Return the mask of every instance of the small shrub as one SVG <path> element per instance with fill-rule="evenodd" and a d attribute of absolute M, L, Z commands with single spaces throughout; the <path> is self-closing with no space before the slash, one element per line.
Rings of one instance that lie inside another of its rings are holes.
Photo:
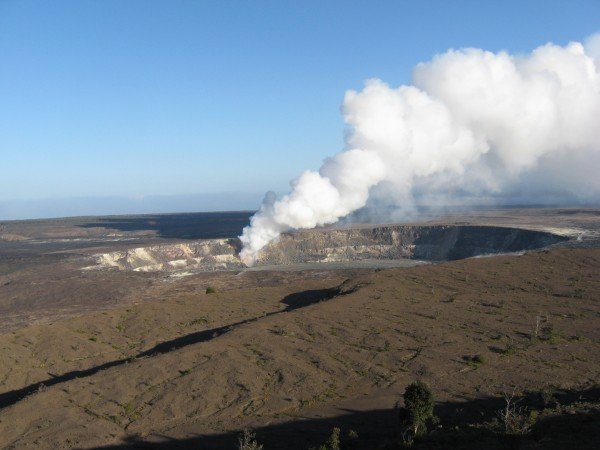
<path fill-rule="evenodd" d="M 536 318 L 536 322 L 535 326 L 534 331 L 532 334 L 532 340 L 536 340 L 539 339 L 540 327 L 542 323 L 547 322 L 547 317 L 542 316 L 537 314 Z"/>
<path fill-rule="evenodd" d="M 243 433 L 238 439 L 238 450 L 262 450 L 263 446 L 264 445 L 257 443 L 255 433 L 248 429 L 244 429 Z"/>
<path fill-rule="evenodd" d="M 559 335 L 555 330 L 552 324 L 549 324 L 543 327 L 542 326 L 541 332 L 540 339 L 551 344 L 555 343 L 559 340 L 560 336 Z"/>
<path fill-rule="evenodd" d="M 472 359 L 472 361 L 478 364 L 484 364 L 485 362 L 485 358 L 482 356 L 484 355 L 475 355 Z"/>
<path fill-rule="evenodd" d="M 554 390 L 550 387 L 548 387 L 543 389 L 540 393 L 540 395 L 542 402 L 545 407 L 548 407 L 555 403 L 556 403 L 556 401 L 554 397 Z"/>
<path fill-rule="evenodd" d="M 208 286 L 206 289 L 206 294 L 213 294 L 217 292 L 215 288 L 211 286 Z"/>
<path fill-rule="evenodd" d="M 191 322 L 186 323 L 187 326 L 191 326 L 198 325 L 206 324 L 208 322 L 208 318 L 206 317 L 201 317 L 196 319 L 189 321 Z"/>
<path fill-rule="evenodd" d="M 274 334 L 278 335 L 279 336 L 287 336 L 288 334 L 285 328 L 280 326 L 275 325 L 270 331 Z"/>
<path fill-rule="evenodd" d="M 524 435 L 528 433 L 536 422 L 538 418 L 538 414 L 536 410 L 528 411 L 524 408 L 518 406 L 519 400 L 515 398 L 515 393 L 514 391 L 510 394 L 504 394 L 505 406 L 502 410 L 498 411 L 498 416 L 502 424 L 504 433 L 511 435 Z"/>
<path fill-rule="evenodd" d="M 505 348 L 500 351 L 504 355 L 514 355 L 518 353 L 520 349 L 519 348 L 517 344 L 513 340 L 509 340 L 511 341 L 507 342 Z"/>
<path fill-rule="evenodd" d="M 409 385 L 406 389 L 403 397 L 405 406 L 404 407 L 402 422 L 403 428 L 410 431 L 413 436 L 417 436 L 425 433 L 427 422 L 434 419 L 433 411 L 434 407 L 434 397 L 429 387 L 420 380 Z"/>
<path fill-rule="evenodd" d="M 476 369 L 480 366 L 485 363 L 485 359 L 483 355 L 477 355 L 464 357 L 464 359 L 470 367 Z"/>
<path fill-rule="evenodd" d="M 534 330 L 532 334 L 531 341 L 544 341 L 550 343 L 556 343 L 560 339 L 560 335 L 555 331 L 553 324 L 549 322 L 549 318 L 548 315 L 537 315 L 536 318 L 536 322 Z"/>
<path fill-rule="evenodd" d="M 326 443 L 321 445 L 317 450 L 340 450 L 340 432 L 341 432 L 340 428 L 334 427 L 332 432 Z"/>

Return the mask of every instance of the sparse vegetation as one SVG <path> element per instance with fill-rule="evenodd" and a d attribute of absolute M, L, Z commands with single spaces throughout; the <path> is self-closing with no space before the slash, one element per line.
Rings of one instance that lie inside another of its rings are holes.
<path fill-rule="evenodd" d="M 200 325 L 205 324 L 208 322 L 208 318 L 206 317 L 201 317 L 186 323 L 187 327 L 188 326 Z"/>
<path fill-rule="evenodd" d="M 555 343 L 559 340 L 560 336 L 555 330 L 553 324 L 549 324 L 543 327 L 542 327 L 540 339 L 550 344 Z"/>
<path fill-rule="evenodd" d="M 533 335 L 532 334 L 532 339 L 538 339 L 539 337 L 540 326 L 543 320 L 544 321 L 548 319 L 546 319 L 540 315 L 537 315 L 536 318 L 536 322 Z"/>
<path fill-rule="evenodd" d="M 485 363 L 485 359 L 483 355 L 477 354 L 478 355 L 464 357 L 464 359 L 469 366 L 475 369 L 476 369 Z"/>
<path fill-rule="evenodd" d="M 554 403 L 555 403 L 554 395 L 554 391 L 551 387 L 547 387 L 540 392 L 540 396 L 544 406 L 546 407 L 550 406 Z"/>
<path fill-rule="evenodd" d="M 514 340 L 510 339 L 506 344 L 505 348 L 501 350 L 501 354 L 506 356 L 511 355 L 515 355 L 519 350 L 519 348 Z"/>
<path fill-rule="evenodd" d="M 271 330 L 272 333 L 281 336 L 287 336 L 288 334 L 285 328 L 285 327 L 280 326 L 276 325 Z"/>
<path fill-rule="evenodd" d="M 340 435 L 341 431 L 340 428 L 334 427 L 332 432 L 327 441 L 327 442 L 318 447 L 318 450 L 340 450 Z"/>
<path fill-rule="evenodd" d="M 518 406 L 520 400 L 516 397 L 514 389 L 511 393 L 505 393 L 504 396 L 505 404 L 504 408 L 497 413 L 498 417 L 500 420 L 503 432 L 509 435 L 522 435 L 526 434 L 530 431 L 532 426 L 536 423 L 538 415 L 537 411 L 533 410 L 529 411 L 526 408 Z"/>
<path fill-rule="evenodd" d="M 213 294 L 217 292 L 216 290 L 217 289 L 211 286 L 208 286 L 206 289 L 205 293 L 208 294 Z"/>
<path fill-rule="evenodd" d="M 242 435 L 238 439 L 238 450 L 262 450 L 264 445 L 257 443 L 255 433 L 248 429 L 244 429 Z"/>

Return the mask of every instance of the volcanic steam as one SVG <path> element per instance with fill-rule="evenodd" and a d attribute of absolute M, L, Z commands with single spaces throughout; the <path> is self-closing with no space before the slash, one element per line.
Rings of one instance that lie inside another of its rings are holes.
<path fill-rule="evenodd" d="M 415 67 L 412 84 L 393 88 L 378 79 L 368 80 L 362 92 L 347 91 L 342 108 L 343 115 L 352 132 L 347 136 L 346 150 L 326 160 L 318 171 L 306 171 L 291 183 L 292 191 L 279 199 L 269 193 L 241 237 L 243 248 L 240 255 L 245 265 L 253 265 L 261 249 L 286 230 L 311 228 L 332 223 L 367 204 L 370 198 L 383 198 L 402 212 L 410 212 L 417 202 L 432 204 L 461 204 L 478 199 L 494 200 L 546 198 L 597 201 L 600 187 L 600 35 L 593 35 L 585 44 L 573 42 L 563 47 L 547 43 L 527 55 L 511 55 L 505 52 L 494 53 L 474 48 L 451 50 Z"/>

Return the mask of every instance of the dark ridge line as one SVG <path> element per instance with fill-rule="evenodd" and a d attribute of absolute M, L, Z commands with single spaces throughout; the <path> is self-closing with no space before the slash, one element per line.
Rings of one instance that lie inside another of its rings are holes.
<path fill-rule="evenodd" d="M 226 212 L 208 212 L 130 215 L 123 215 L 90 217 L 83 223 L 76 225 L 81 228 L 92 228 L 99 227 L 115 229 L 126 232 L 145 231 L 153 231 L 163 238 L 192 239 L 211 239 L 234 238 L 242 233 L 244 227 L 248 225 L 251 217 L 256 212 L 252 211 L 230 211 Z"/>
<path fill-rule="evenodd" d="M 43 381 L 31 384 L 25 387 L 0 394 L 0 409 L 13 405 L 28 396 L 49 387 L 79 378 L 89 377 L 101 371 L 126 364 L 137 359 L 156 356 L 180 349 L 187 346 L 210 341 L 227 333 L 242 325 L 255 322 L 268 317 L 289 312 L 353 292 L 357 289 L 343 290 L 343 284 L 338 287 L 304 291 L 287 295 L 280 301 L 287 306 L 281 310 L 270 312 L 266 314 L 208 330 L 199 331 L 158 344 L 153 347 L 134 356 L 108 362 L 88 369 L 73 371 L 60 375 L 53 375 L 49 373 L 52 377 Z"/>

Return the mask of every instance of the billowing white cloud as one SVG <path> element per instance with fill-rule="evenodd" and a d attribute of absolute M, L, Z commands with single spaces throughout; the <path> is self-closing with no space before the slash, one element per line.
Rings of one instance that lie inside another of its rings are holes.
<path fill-rule="evenodd" d="M 342 108 L 344 118 L 352 131 L 347 138 L 348 149 L 326 160 L 318 172 L 305 172 L 293 182 L 291 193 L 279 199 L 268 193 L 260 210 L 243 231 L 241 257 L 246 264 L 252 265 L 263 247 L 284 231 L 330 224 L 366 205 L 373 187 L 402 209 L 409 209 L 417 197 L 435 203 L 443 198 L 459 204 L 461 198 L 500 198 L 504 195 L 555 195 L 571 198 L 597 199 L 600 190 L 600 34 L 595 34 L 582 44 L 575 41 L 563 47 L 551 44 L 543 45 L 527 55 L 511 55 L 505 52 L 493 53 L 478 49 L 451 50 L 415 67 L 412 85 L 393 88 L 378 79 L 368 80 L 362 92 L 347 91 Z"/>

